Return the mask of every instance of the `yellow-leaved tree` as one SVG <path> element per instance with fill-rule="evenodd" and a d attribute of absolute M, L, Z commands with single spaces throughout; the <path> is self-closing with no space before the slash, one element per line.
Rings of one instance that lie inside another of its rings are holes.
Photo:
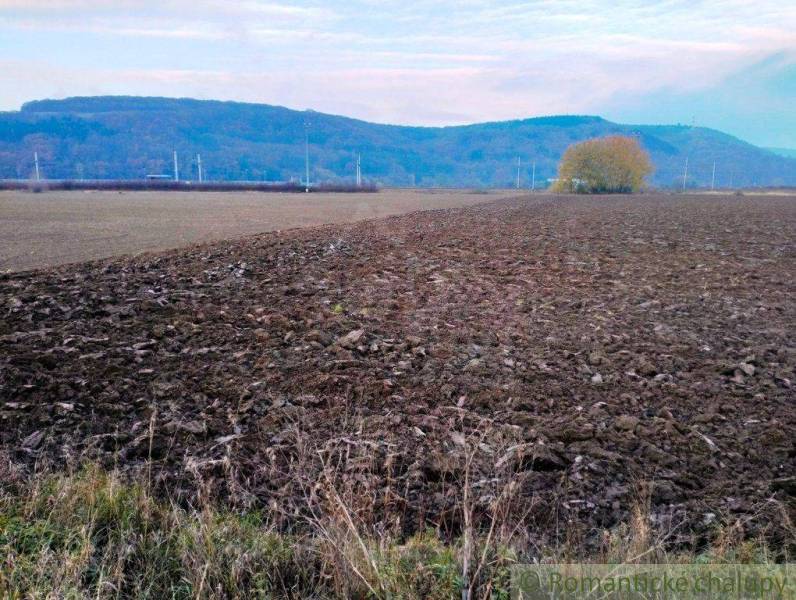
<path fill-rule="evenodd" d="M 634 137 L 616 135 L 588 140 L 569 146 L 562 157 L 559 167 L 558 179 L 553 186 L 553 191 L 593 193 L 627 193 L 639 191 L 643 188 L 646 176 L 652 173 L 653 169 L 649 156 Z"/>

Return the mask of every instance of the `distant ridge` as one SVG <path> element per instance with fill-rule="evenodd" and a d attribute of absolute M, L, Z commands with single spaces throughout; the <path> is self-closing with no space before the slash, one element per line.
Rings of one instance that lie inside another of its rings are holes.
<path fill-rule="evenodd" d="M 569 144 L 588 138 L 614 134 L 634 135 L 650 153 L 656 168 L 653 185 L 681 187 L 684 161 L 689 157 L 688 187 L 710 186 L 713 162 L 716 162 L 716 187 L 796 185 L 796 160 L 747 143 L 716 130 L 678 125 L 622 125 L 594 116 L 563 115 L 445 127 L 426 127 L 378 124 L 340 116 L 260 104 L 151 97 L 110 96 L 29 101 L 18 111 L 0 113 L 0 178 L 28 178 L 33 171 L 33 153 L 38 151 L 42 173 L 49 178 L 103 178 L 138 179 L 154 173 L 172 173 L 172 151 L 177 150 L 184 179 L 196 178 L 195 155 L 200 153 L 207 177 L 217 180 L 290 181 L 304 176 L 304 123 L 309 113 L 311 181 L 346 182 L 354 179 L 356 155 L 361 153 L 363 177 L 383 185 L 407 186 L 510 187 L 516 183 L 516 157 L 520 155 L 522 187 L 530 185 L 531 163 L 535 161 L 537 186 L 555 176 L 558 161 Z"/>
<path fill-rule="evenodd" d="M 796 158 L 796 148 L 783 148 L 769 147 L 765 149 L 775 154 L 791 158 Z"/>

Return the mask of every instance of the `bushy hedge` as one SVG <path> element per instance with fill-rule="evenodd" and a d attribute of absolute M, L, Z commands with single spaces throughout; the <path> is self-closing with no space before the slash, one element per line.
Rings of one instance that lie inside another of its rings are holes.
<path fill-rule="evenodd" d="M 296 183 L 232 182 L 208 182 L 200 183 L 183 181 L 163 180 L 51 180 L 40 181 L 20 180 L 0 180 L 0 190 L 27 190 L 33 192 L 67 190 L 90 190 L 135 191 L 145 190 L 158 191 L 253 191 L 276 192 L 306 192 L 306 186 Z M 310 187 L 309 192 L 375 192 L 378 188 L 372 184 L 364 184 L 360 186 L 348 184 L 318 184 Z"/>
<path fill-rule="evenodd" d="M 588 140 L 572 145 L 567 149 L 560 162 L 558 178 L 553 190 L 563 192 L 594 193 L 628 193 L 640 191 L 645 183 L 645 178 L 651 174 L 653 169 L 649 156 L 635 138 L 624 136 L 610 136 Z"/>

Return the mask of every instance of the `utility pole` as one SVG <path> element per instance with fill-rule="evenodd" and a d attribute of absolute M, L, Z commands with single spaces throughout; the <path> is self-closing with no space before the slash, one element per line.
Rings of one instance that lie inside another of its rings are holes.
<path fill-rule="evenodd" d="M 203 175 L 202 168 L 201 155 L 197 154 L 198 177 L 199 184 L 203 182 Z"/>
<path fill-rule="evenodd" d="M 686 184 L 688 167 L 688 157 L 686 157 L 683 179 L 682 191 L 685 192 L 686 188 Z"/>
<path fill-rule="evenodd" d="M 175 149 L 173 153 L 174 171 L 174 180 L 175 182 L 179 181 L 179 177 L 178 160 L 177 152 Z"/>
<path fill-rule="evenodd" d="M 359 154 L 357 155 L 356 168 L 356 183 L 357 187 L 361 187 L 361 155 Z"/>
<path fill-rule="evenodd" d="M 40 181 L 40 173 L 39 166 L 38 153 L 34 151 L 34 155 L 35 173 L 36 181 Z"/>
<path fill-rule="evenodd" d="M 519 189 L 520 187 L 520 168 L 521 160 L 519 156 L 517 158 L 517 171 L 516 184 L 516 188 Z"/>
<path fill-rule="evenodd" d="M 532 183 L 531 190 L 534 191 L 535 189 L 535 160 L 532 165 Z"/>
<path fill-rule="evenodd" d="M 308 143 L 309 129 L 309 122 L 305 119 L 304 125 L 305 131 L 305 192 L 308 193 L 310 185 L 309 172 L 309 147 Z"/>
<path fill-rule="evenodd" d="M 713 165 L 711 183 L 711 191 L 714 191 L 715 178 L 715 174 L 716 164 L 714 160 Z"/>

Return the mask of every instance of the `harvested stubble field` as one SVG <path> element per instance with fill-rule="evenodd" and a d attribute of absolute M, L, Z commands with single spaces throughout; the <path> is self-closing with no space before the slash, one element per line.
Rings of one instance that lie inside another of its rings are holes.
<path fill-rule="evenodd" d="M 345 223 L 427 209 L 467 206 L 483 202 L 485 198 L 507 196 L 502 192 L 477 193 L 462 191 L 445 191 L 385 190 L 377 193 L 352 193 L 204 192 L 169 191 L 142 192 L 96 191 L 47 191 L 36 194 L 24 191 L 0 191 L 0 271 L 13 271 L 54 266 L 127 254 L 161 250 L 264 232 L 332 223 Z"/>
<path fill-rule="evenodd" d="M 528 196 L 490 201 L 477 206 L 422 212 L 372 221 L 269 233 L 160 253 L 0 276 L 0 441 L 9 480 L 35 469 L 60 469 L 86 461 L 127 473 L 145 473 L 157 491 L 182 504 L 209 500 L 238 509 L 258 508 L 279 530 L 295 531 L 344 504 L 356 523 L 369 531 L 407 535 L 431 527 L 453 539 L 468 523 L 486 529 L 493 523 L 527 553 L 564 542 L 586 554 L 604 543 L 604 531 L 631 520 L 635 509 L 665 545 L 697 549 L 728 529 L 741 537 L 763 537 L 776 549 L 792 548 L 796 486 L 795 319 L 796 197 L 677 196 L 651 195 L 614 197 Z"/>

